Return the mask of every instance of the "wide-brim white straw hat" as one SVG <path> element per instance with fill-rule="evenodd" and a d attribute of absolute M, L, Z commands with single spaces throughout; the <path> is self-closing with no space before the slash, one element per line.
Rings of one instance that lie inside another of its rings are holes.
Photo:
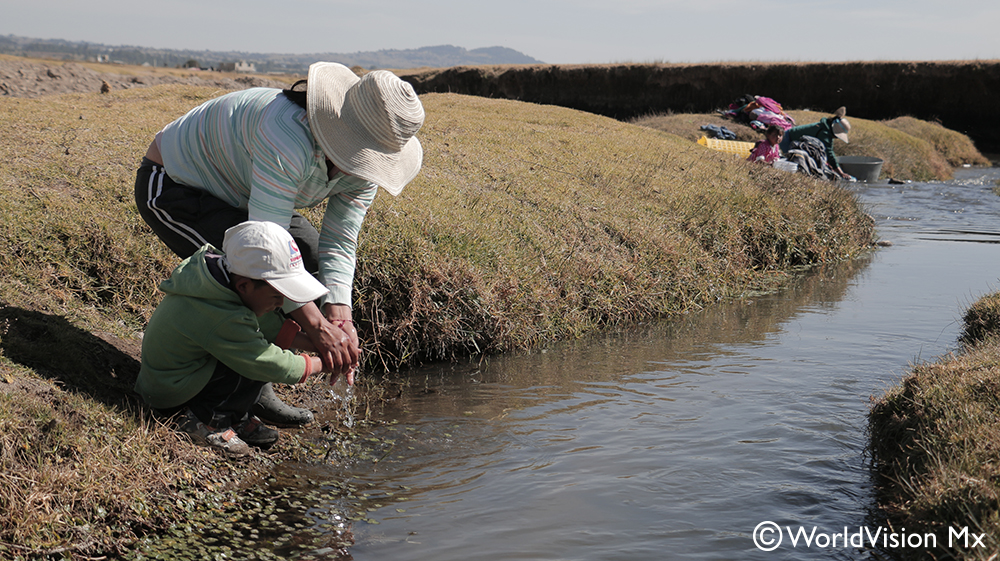
<path fill-rule="evenodd" d="M 849 143 L 848 136 L 851 126 L 846 117 L 846 107 L 841 106 L 833 113 L 834 121 L 832 127 L 832 131 L 835 137 L 846 143 Z"/>
<path fill-rule="evenodd" d="M 833 134 L 839 139 L 846 143 L 849 143 L 848 134 L 851 127 L 846 118 L 839 118 L 833 122 L 832 128 Z"/>
<path fill-rule="evenodd" d="M 416 136 L 424 121 L 424 109 L 412 86 L 389 71 L 377 70 L 358 78 L 353 71 L 340 63 L 318 62 L 310 65 L 307 83 L 307 110 L 311 130 L 326 156 L 343 172 L 369 181 L 385 189 L 394 196 L 399 194 L 405 185 L 417 175 L 422 164 L 422 147 Z"/>

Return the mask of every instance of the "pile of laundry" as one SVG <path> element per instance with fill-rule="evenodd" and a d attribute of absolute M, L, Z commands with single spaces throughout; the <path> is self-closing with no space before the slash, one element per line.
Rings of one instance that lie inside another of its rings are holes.
<path fill-rule="evenodd" d="M 700 130 L 705 131 L 708 138 L 714 138 L 722 140 L 735 140 L 738 136 L 732 131 L 724 126 L 713 125 L 711 124 L 701 125 Z"/>
<path fill-rule="evenodd" d="M 798 172 L 815 177 L 830 180 L 836 180 L 840 178 L 828 162 L 825 145 L 818 139 L 811 136 L 804 136 L 792 142 L 789 148 L 787 158 L 790 163 L 796 164 Z"/>
<path fill-rule="evenodd" d="M 727 109 L 720 111 L 722 117 L 731 119 L 739 123 L 749 126 L 759 132 L 765 131 L 768 126 L 773 124 L 784 130 L 788 130 L 796 124 L 793 118 L 783 111 L 781 104 L 769 97 L 751 95 L 747 94 L 730 103 Z"/>

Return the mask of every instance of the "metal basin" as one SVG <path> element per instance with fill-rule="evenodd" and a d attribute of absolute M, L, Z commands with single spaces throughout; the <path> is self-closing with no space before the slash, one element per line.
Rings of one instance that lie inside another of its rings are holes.
<path fill-rule="evenodd" d="M 858 181 L 869 182 L 877 181 L 881 172 L 883 160 L 878 158 L 866 156 L 841 156 L 837 158 L 843 171 L 855 177 Z"/>

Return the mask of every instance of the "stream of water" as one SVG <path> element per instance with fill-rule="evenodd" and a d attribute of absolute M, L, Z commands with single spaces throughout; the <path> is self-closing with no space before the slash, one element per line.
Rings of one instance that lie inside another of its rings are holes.
<path fill-rule="evenodd" d="M 951 183 L 851 184 L 877 221 L 880 238 L 893 244 L 861 260 L 817 268 L 780 294 L 714 307 L 673 322 L 656 323 L 521 355 L 500 356 L 479 363 L 438 365 L 406 373 L 411 386 L 381 414 L 395 424 L 378 429 L 375 437 L 392 442 L 379 462 L 361 461 L 331 468 L 321 476 L 359 484 L 378 500 L 367 503 L 367 520 L 351 524 L 355 540 L 348 557 L 357 560 L 457 560 L 874 559 L 875 552 L 841 543 L 793 547 L 788 536 L 771 552 L 756 545 L 754 531 L 762 521 L 829 534 L 878 527 L 867 454 L 866 419 L 870 399 L 898 380 L 914 361 L 933 360 L 955 348 L 962 312 L 978 297 L 997 289 L 1000 265 L 1000 196 L 993 192 L 1000 169 L 960 169 Z"/>

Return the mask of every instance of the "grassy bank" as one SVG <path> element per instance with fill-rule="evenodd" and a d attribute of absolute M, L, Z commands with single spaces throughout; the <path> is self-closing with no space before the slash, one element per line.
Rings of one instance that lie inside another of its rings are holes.
<path fill-rule="evenodd" d="M 396 199 L 380 193 L 363 230 L 356 286 L 356 315 L 366 354 L 364 382 L 376 398 L 381 372 L 420 361 L 525 348 L 611 325 L 680 313 L 781 285 L 794 267 L 853 257 L 871 247 L 874 227 L 851 194 L 831 184 L 738 161 L 661 132 L 567 109 L 446 94 L 423 95 L 428 118 L 421 135 L 426 157 L 423 173 Z M 274 454 L 239 463 L 224 462 L 188 444 L 149 416 L 128 393 L 136 375 L 140 332 L 160 297 L 154 288 L 178 262 L 138 218 L 132 198 L 133 171 L 155 131 L 191 107 L 223 91 L 185 86 L 163 86 L 117 92 L 0 101 L 0 247 L 0 473 L 3 480 L 0 508 L 0 557 L 36 556 L 75 557 L 115 554 L 174 519 L 188 518 L 199 493 L 235 486 L 242 478 L 290 455 L 300 459 L 319 431 L 286 431 Z M 286 395 L 292 402 L 309 399 L 310 386 Z M 322 208 L 308 214 L 317 221 Z"/>
<path fill-rule="evenodd" d="M 364 253 L 358 279 L 358 307 L 372 352 L 391 367 L 412 357 L 438 359 L 465 352 L 496 352 L 529 347 L 548 339 L 574 336 L 597 327 L 697 309 L 709 303 L 773 287 L 790 267 L 850 257 L 871 243 L 873 225 L 859 210 L 855 197 L 831 184 L 812 181 L 739 162 L 676 138 L 601 117 L 560 108 L 437 93 L 426 97 L 436 114 L 422 135 L 427 159 L 422 175 L 398 198 L 380 197 L 363 232 Z"/>
<path fill-rule="evenodd" d="M 968 136 L 945 128 L 938 124 L 909 117 L 902 117 L 887 121 L 872 121 L 847 114 L 851 125 L 850 144 L 835 140 L 834 150 L 838 156 L 852 155 L 877 157 L 884 161 L 880 177 L 900 180 L 927 181 L 952 179 L 952 168 L 967 165 L 989 166 L 991 162 L 978 151 Z M 762 134 L 745 125 L 723 118 L 717 114 L 659 114 L 633 119 L 633 123 L 663 131 L 694 141 L 705 134 L 699 127 L 708 124 L 727 127 L 736 134 L 739 141 L 755 141 L 763 138 Z M 831 114 L 809 111 L 788 111 L 798 125 L 813 123 Z"/>
<path fill-rule="evenodd" d="M 931 532 L 939 537 L 938 548 L 928 551 L 911 549 L 894 552 L 902 559 L 937 559 L 996 560 L 1000 535 L 1000 454 L 998 450 L 997 414 L 1000 409 L 1000 293 L 994 293 L 975 302 L 963 317 L 962 352 L 935 362 L 917 365 L 901 382 L 874 401 L 869 416 L 870 448 L 878 476 L 878 500 L 890 523 L 911 533 Z M 973 540 L 956 540 L 955 547 L 948 547 L 949 528 L 959 532 L 964 528 L 983 538 L 979 548 Z"/>

